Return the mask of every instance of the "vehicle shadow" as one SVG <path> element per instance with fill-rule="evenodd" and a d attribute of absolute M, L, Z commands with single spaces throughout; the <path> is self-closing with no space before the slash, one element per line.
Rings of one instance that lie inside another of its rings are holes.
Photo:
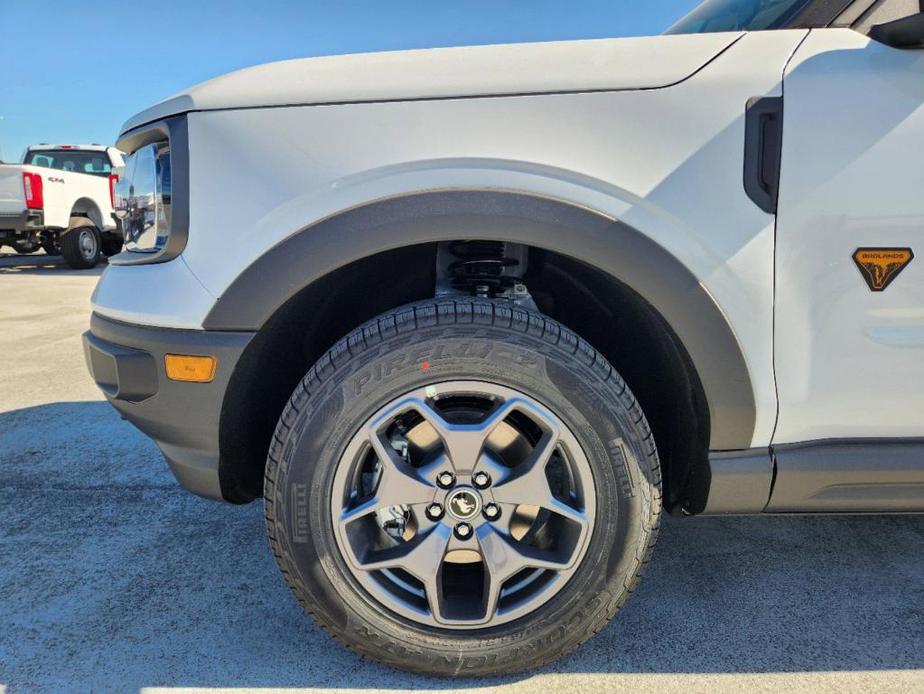
<path fill-rule="evenodd" d="M 95 268 L 83 270 L 71 269 L 60 256 L 48 256 L 42 250 L 34 254 L 24 255 L 9 253 L 0 253 L 0 274 L 34 275 L 52 272 L 57 276 L 100 276 L 105 269 L 107 264 L 104 258 Z"/>
<path fill-rule="evenodd" d="M 67 402 L 0 413 L 0 667 L 0 683 L 11 691 L 136 691 L 148 687 L 456 689 L 460 687 L 526 683 L 530 675 L 482 680 L 442 680 L 408 675 L 364 661 L 340 647 L 300 610 L 282 582 L 265 541 L 260 503 L 236 507 L 199 499 L 178 489 L 155 447 L 102 402 Z M 655 555 L 638 590 L 614 622 L 578 651 L 542 670 L 558 677 L 595 673 L 666 674 L 839 672 L 924 669 L 924 516 L 793 517 L 666 519 Z"/>

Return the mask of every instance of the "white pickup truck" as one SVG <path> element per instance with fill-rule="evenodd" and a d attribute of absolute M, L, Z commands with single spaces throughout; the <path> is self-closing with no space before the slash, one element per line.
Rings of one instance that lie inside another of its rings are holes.
<path fill-rule="evenodd" d="M 117 232 L 112 216 L 113 190 L 118 177 L 113 170 L 124 165 L 122 155 L 118 149 L 101 145 L 58 145 L 43 144 L 27 147 L 20 165 L 0 165 L 0 245 L 10 245 L 19 253 L 32 253 L 42 248 L 50 255 L 61 255 L 72 268 L 83 269 L 95 267 L 101 256 L 114 255 L 122 250 L 122 235 Z"/>

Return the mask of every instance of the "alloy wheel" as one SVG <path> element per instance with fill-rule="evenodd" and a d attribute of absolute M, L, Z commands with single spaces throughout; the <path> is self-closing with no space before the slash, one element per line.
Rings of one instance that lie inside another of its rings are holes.
<path fill-rule="evenodd" d="M 522 392 L 488 382 L 458 381 L 431 385 L 397 397 L 370 417 L 345 448 L 335 473 L 331 515 L 337 546 L 351 574 L 378 604 L 417 623 L 453 629 L 482 628 L 504 623 L 530 613 L 558 593 L 580 565 L 593 529 L 596 491 L 588 460 L 571 430 L 548 408 Z"/>

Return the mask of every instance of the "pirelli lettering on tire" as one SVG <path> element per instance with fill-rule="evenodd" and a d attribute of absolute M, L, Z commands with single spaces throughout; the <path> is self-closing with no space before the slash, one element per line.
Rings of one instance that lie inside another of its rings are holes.
<path fill-rule="evenodd" d="M 292 530 L 292 541 L 295 543 L 303 543 L 308 542 L 309 538 L 308 521 L 308 490 L 306 485 L 302 484 L 293 484 L 291 488 L 292 503 L 294 508 Z"/>

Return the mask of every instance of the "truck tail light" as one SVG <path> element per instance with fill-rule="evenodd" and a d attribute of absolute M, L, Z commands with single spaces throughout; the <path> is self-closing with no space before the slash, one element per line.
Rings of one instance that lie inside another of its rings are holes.
<path fill-rule="evenodd" d="M 43 182 L 40 174 L 28 172 L 23 172 L 23 183 L 26 205 L 28 209 L 42 209 L 44 204 L 43 193 Z"/>
<path fill-rule="evenodd" d="M 115 187 L 119 180 L 119 176 L 116 174 L 109 174 L 109 186 L 111 206 L 115 209 Z"/>

